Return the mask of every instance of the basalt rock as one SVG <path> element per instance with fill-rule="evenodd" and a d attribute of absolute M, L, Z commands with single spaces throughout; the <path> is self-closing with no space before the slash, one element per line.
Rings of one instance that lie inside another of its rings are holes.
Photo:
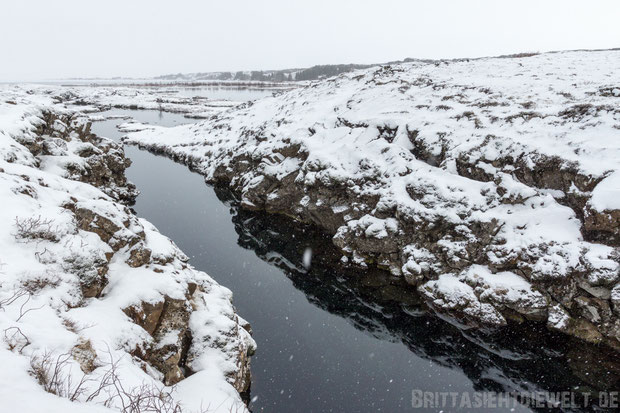
<path fill-rule="evenodd" d="M 607 210 L 600 212 L 586 207 L 584 213 L 584 234 L 588 239 L 610 245 L 615 246 L 620 246 L 620 210 Z"/>
<path fill-rule="evenodd" d="M 130 166 L 131 162 L 124 154 L 122 147 L 105 138 L 100 138 L 91 132 L 91 123 L 85 121 L 72 113 L 60 113 L 53 111 L 44 111 L 34 137 L 24 136 L 19 142 L 25 145 L 34 156 L 61 156 L 67 154 L 67 141 L 81 142 L 81 146 L 77 148 L 76 154 L 83 159 L 80 163 L 70 162 L 65 165 L 69 178 L 89 183 L 116 199 L 127 204 L 132 204 L 135 200 L 137 193 L 135 186 L 128 181 L 124 173 L 125 169 Z"/>
<path fill-rule="evenodd" d="M 79 364 L 82 371 L 86 374 L 90 373 L 95 370 L 98 366 L 97 359 L 97 354 L 92 345 L 91 341 L 82 341 L 72 349 L 71 355 Z"/>
<path fill-rule="evenodd" d="M 135 305 L 124 309 L 123 311 L 137 324 L 147 331 L 151 335 L 153 335 L 157 327 L 164 308 L 165 300 L 162 300 L 154 303 L 143 302 L 139 305 Z"/>
<path fill-rule="evenodd" d="M 206 345 L 225 350 L 234 368 L 227 372 L 227 379 L 239 393 L 244 393 L 249 389 L 251 381 L 250 358 L 254 353 L 255 345 L 242 345 L 235 349 L 231 344 L 234 340 L 224 341 L 219 338 L 208 336 L 194 336 L 188 325 L 193 310 L 203 305 L 203 287 L 189 284 L 185 299 L 175 299 L 164 295 L 162 300 L 152 303 L 143 303 L 126 308 L 124 312 L 137 324 L 146 330 L 153 337 L 153 342 L 142 351 L 137 351 L 135 355 L 146 361 L 162 373 L 164 383 L 171 386 L 194 373 L 194 364 L 201 348 Z M 248 323 L 234 315 L 233 319 L 243 331 L 251 335 L 251 329 Z M 239 331 L 234 329 L 225 333 L 233 337 L 238 337 Z"/>
<path fill-rule="evenodd" d="M 105 287 L 108 283 L 107 275 L 108 269 L 108 261 L 104 254 L 98 254 L 92 250 L 85 253 L 74 252 L 63 259 L 63 267 L 66 271 L 74 274 L 78 276 L 81 291 L 84 298 L 90 298 L 99 297 Z"/>
<path fill-rule="evenodd" d="M 139 267 L 145 265 L 150 262 L 151 254 L 151 250 L 147 248 L 139 247 L 141 246 L 135 246 L 130 252 L 130 257 L 127 261 L 128 265 L 132 267 Z"/>
<path fill-rule="evenodd" d="M 14 139 L 0 129 L 2 161 L 23 164 L 10 167 L 21 172 L 10 174 L 0 167 L 2 190 L 15 198 L 15 205 L 25 204 L 35 210 L 39 207 L 44 218 L 17 217 L 15 222 L 33 222 L 34 235 L 24 242 L 24 258 L 31 247 L 33 267 L 45 267 L 45 273 L 34 272 L 26 278 L 19 275 L 18 280 L 29 294 L 46 295 L 42 301 L 61 319 L 56 324 L 66 327 L 71 337 L 80 339 L 67 353 L 78 362 L 82 371 L 87 375 L 116 357 L 134 356 L 133 363 L 123 366 L 124 373 L 134 368 L 141 376 L 144 372 L 167 385 L 173 385 L 197 371 L 215 369 L 211 374 L 219 380 L 227 380 L 239 393 L 247 391 L 250 385 L 250 358 L 256 346 L 250 336 L 251 328 L 235 312 L 230 291 L 219 285 L 206 274 L 196 270 L 187 263 L 188 257 L 150 223 L 135 216 L 128 206 L 136 195 L 135 187 L 125 178 L 125 170 L 130 164 L 119 144 L 95 136 L 82 115 L 53 107 L 42 112 L 37 107 L 28 109 L 24 128 Z M 71 317 L 71 311 L 86 315 L 84 319 L 118 323 L 118 331 L 104 329 L 92 335 Z M 234 405 L 242 400 L 227 386 L 222 386 Z M 32 343 L 20 336 L 14 348 Z M 109 345 L 109 354 L 97 354 L 97 350 Z M 133 277 L 141 278 L 143 283 L 137 284 Z M 59 326 L 59 334 L 68 334 Z"/>
<path fill-rule="evenodd" d="M 164 375 L 164 383 L 167 385 L 174 385 L 185 377 L 183 370 L 187 350 L 191 341 L 191 333 L 188 329 L 189 318 L 191 311 L 191 306 L 186 299 L 173 299 L 169 297 L 165 297 L 164 303 L 153 336 L 155 343 L 146 353 L 146 359 Z"/>
<path fill-rule="evenodd" d="M 504 324 L 507 320 L 529 318 L 593 342 L 620 346 L 610 290 L 620 277 L 618 210 L 604 208 L 614 188 L 620 148 L 611 137 L 620 117 L 615 95 L 598 91 L 611 87 L 603 83 L 617 74 L 618 66 L 606 62 L 617 57 L 617 50 L 597 53 L 572 53 L 531 57 L 515 66 L 512 60 L 490 59 L 434 65 L 423 63 L 375 68 L 356 75 L 345 75 L 218 114 L 198 125 L 131 133 L 126 140 L 189 165 L 213 183 L 228 186 L 239 198 L 241 207 L 282 214 L 303 222 L 315 224 L 332 236 L 348 264 L 383 267 L 419 289 L 438 311 L 466 314 L 475 323 Z M 552 318 L 564 311 L 569 322 L 560 329 Z M 562 74 L 569 60 L 575 75 L 570 81 Z M 471 283 L 474 274 L 485 282 Z M 486 78 L 494 78 L 492 87 L 484 83 Z M 516 75 L 523 81 L 516 85 L 513 80 Z M 540 89 L 541 80 L 550 87 Z"/>
<path fill-rule="evenodd" d="M 129 223 L 124 223 L 126 226 L 121 226 L 110 219 L 103 216 L 87 208 L 77 206 L 74 213 L 76 218 L 78 228 L 82 230 L 95 233 L 115 251 L 119 251 L 123 247 L 127 246 L 131 247 L 143 239 L 144 235 L 143 233 L 136 234 L 128 229 Z"/>

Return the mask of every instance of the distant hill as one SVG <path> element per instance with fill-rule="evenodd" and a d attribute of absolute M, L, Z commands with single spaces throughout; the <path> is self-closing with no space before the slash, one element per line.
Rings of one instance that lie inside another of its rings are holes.
<path fill-rule="evenodd" d="M 318 65 L 307 68 L 286 69 L 278 70 L 245 71 L 229 72 L 210 72 L 169 74 L 155 77 L 154 79 L 158 80 L 184 82 L 209 81 L 251 81 L 274 82 L 305 81 L 331 77 L 343 73 L 374 66 L 369 64 L 336 64 L 334 65 Z"/>

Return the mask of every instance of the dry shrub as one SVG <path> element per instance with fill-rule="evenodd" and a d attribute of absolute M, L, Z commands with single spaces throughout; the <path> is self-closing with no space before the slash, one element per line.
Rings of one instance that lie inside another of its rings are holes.
<path fill-rule="evenodd" d="M 103 375 L 96 379 L 85 375 L 77 382 L 72 379 L 71 370 L 71 354 L 64 353 L 54 357 L 48 351 L 40 355 L 31 356 L 29 372 L 47 392 L 73 401 L 98 403 L 110 408 L 119 408 L 122 413 L 183 413 L 182 407 L 172 396 L 175 387 L 169 388 L 151 383 L 127 389 L 123 385 L 118 374 L 118 361 L 114 361 L 109 351 L 110 361 L 106 364 L 107 369 Z M 207 413 L 208 409 L 201 409 L 198 413 Z"/>
<path fill-rule="evenodd" d="M 36 217 L 22 218 L 16 217 L 15 220 L 15 224 L 17 231 L 14 235 L 17 241 L 25 242 L 29 242 L 41 240 L 45 240 L 53 242 L 57 242 L 61 239 L 61 234 L 58 228 L 51 219 L 44 219 L 40 216 Z"/>
<path fill-rule="evenodd" d="M 26 291 L 32 294 L 35 294 L 47 288 L 55 288 L 59 286 L 61 282 L 59 275 L 50 271 L 40 274 L 36 274 L 29 277 L 21 282 L 22 288 Z"/>

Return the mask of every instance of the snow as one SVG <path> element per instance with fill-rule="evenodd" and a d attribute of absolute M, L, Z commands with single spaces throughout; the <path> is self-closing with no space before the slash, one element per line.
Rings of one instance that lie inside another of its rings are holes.
<path fill-rule="evenodd" d="M 559 330 L 565 329 L 568 325 L 570 318 L 569 314 L 559 305 L 555 305 L 549 310 L 548 325 L 552 327 Z"/>
<path fill-rule="evenodd" d="M 541 293 L 533 289 L 530 283 L 523 278 L 511 272 L 502 272 L 492 273 L 487 267 L 479 265 L 473 265 L 459 274 L 441 274 L 437 280 L 425 283 L 420 289 L 423 294 L 432 299 L 434 304 L 449 310 L 457 309 L 468 315 L 489 324 L 504 325 L 506 321 L 497 308 L 507 307 L 524 314 L 529 314 L 546 309 L 546 300 Z"/>
<path fill-rule="evenodd" d="M 15 96 L 11 93 L 21 94 L 25 89 L 33 93 L 29 100 L 37 99 L 41 102 L 51 103 L 62 102 L 71 110 L 87 114 L 90 121 L 98 121 L 105 120 L 105 116 L 97 115 L 96 112 L 113 108 L 152 110 L 180 113 L 189 118 L 207 118 L 221 111 L 239 104 L 241 102 L 179 96 L 176 89 L 163 86 L 150 87 L 142 86 L 69 86 L 65 87 L 35 84 L 25 84 L 27 85 L 4 86 L 4 95 L 14 100 Z"/>
<path fill-rule="evenodd" d="M 353 72 L 229 109 L 198 124 L 128 133 L 124 141 L 175 156 L 213 181 L 221 168 L 231 168 L 238 159 L 250 159 L 255 167 L 245 168 L 229 183 L 244 195 L 244 204 L 256 206 L 256 202 L 245 195 L 267 178 L 271 183 L 292 175 L 300 189 L 299 211 L 321 206 L 326 200 L 314 200 L 306 194 L 317 187 L 345 187 L 349 198 L 378 196 L 380 204 L 394 207 L 394 216 L 416 224 L 447 225 L 458 230 L 458 237 L 448 233 L 437 241 L 442 257 L 424 245 L 412 243 L 398 246 L 399 265 L 389 268 L 416 282 L 438 276 L 436 263 L 444 259 L 459 270 L 474 258 L 468 253 L 478 240 L 475 228 L 485 225 L 496 229 L 485 249 L 485 263 L 498 267 L 513 265 L 528 275 L 529 281 L 544 282 L 588 272 L 591 284 L 617 281 L 620 268 L 612 247 L 583 240 L 582 212 L 570 208 L 572 197 L 584 197 L 592 211 L 618 210 L 620 199 L 620 106 L 615 92 L 620 74 L 620 50 L 588 52 L 578 51 L 541 54 L 525 58 L 491 58 L 397 64 Z M 344 215 L 345 222 L 336 232 L 335 239 L 394 240 L 406 229 L 373 211 Z M 516 283 L 506 287 L 533 299 L 528 310 L 537 311 L 539 301 Z M 342 248 L 355 263 L 363 264 L 364 258 L 349 244 Z M 493 305 L 517 305 L 511 292 Z M 562 178 L 545 176 L 547 170 L 562 171 Z M 275 202 L 280 192 L 268 195 L 267 202 Z M 336 199 L 336 205 L 325 205 L 338 212 L 341 200 Z M 488 289 L 494 284 L 484 277 Z M 458 294 L 470 293 L 465 287 Z"/>
<path fill-rule="evenodd" d="M 185 255 L 150 223 L 131 214 L 128 208 L 94 186 L 70 179 L 66 167 L 69 163 L 85 166 L 85 159 L 76 153 L 90 145 L 95 152 L 100 149 L 72 136 L 66 140 L 44 137 L 45 141 L 55 145 L 48 148 L 51 155 L 34 156 L 24 144 L 37 140 L 35 130 L 42 122 L 43 110 L 66 114 L 72 110 L 54 102 L 53 95 L 42 93 L 28 94 L 20 87 L 0 88 L 0 198 L 3 204 L 0 210 L 0 364 L 4 367 L 0 379 L 0 410 L 31 412 L 99 412 L 120 410 L 117 399 L 109 408 L 103 407 L 104 394 L 90 402 L 80 399 L 75 402 L 46 392 L 29 373 L 30 359 L 48 352 L 54 357 L 72 353 L 79 343 L 90 343 L 95 353 L 96 370 L 85 374 L 76 358 L 69 357 L 67 370 L 76 384 L 84 374 L 93 384 L 109 367 L 109 357 L 118 362 L 119 374 L 125 388 L 129 390 L 145 384 L 163 388 L 160 372 L 131 355 L 135 350 L 153 344 L 160 346 L 175 342 L 174 331 L 155 342 L 149 333 L 130 319 L 123 310 L 131 306 L 177 298 L 185 300 L 189 284 L 199 285 L 191 298 L 192 308 L 189 327 L 194 338 L 190 351 L 195 374 L 168 390 L 189 412 L 209 405 L 210 411 L 248 411 L 228 378 L 237 372 L 236 358 L 239 352 L 255 345 L 232 306 L 232 292 L 218 284 L 208 275 L 189 266 Z M 106 244 L 98 234 L 79 229 L 68 204 L 93 211 L 120 228 Z M 98 278 L 97 266 L 107 261 L 106 255 L 111 257 L 107 266 L 108 283 L 98 298 L 82 296 L 80 283 Z M 134 268 L 127 264 L 132 246 L 125 245 L 114 251 L 111 246 L 135 238 L 139 245 L 152 251 L 152 262 Z M 21 235 L 18 223 L 37 218 L 55 234 L 55 239 L 29 238 Z M 87 117 L 76 112 L 76 121 Z M 59 130 L 67 125 L 56 124 L 55 129 Z"/>
<path fill-rule="evenodd" d="M 433 298 L 433 304 L 444 309 L 453 310 L 459 310 L 466 314 L 483 321 L 488 324 L 502 325 L 506 323 L 504 318 L 494 307 L 487 303 L 481 303 L 478 299 L 472 287 L 460 281 L 459 278 L 451 274 L 442 274 L 438 280 L 426 283 L 422 292 L 433 290 L 433 294 L 427 294 L 428 298 Z"/>
<path fill-rule="evenodd" d="M 614 210 L 620 210 L 620 171 L 616 171 L 611 174 L 600 182 L 593 191 L 592 196 L 589 202 L 597 211 Z"/>
<path fill-rule="evenodd" d="M 303 259 L 303 265 L 306 270 L 309 270 L 311 266 L 312 256 L 312 249 L 308 247 L 304 250 Z"/>

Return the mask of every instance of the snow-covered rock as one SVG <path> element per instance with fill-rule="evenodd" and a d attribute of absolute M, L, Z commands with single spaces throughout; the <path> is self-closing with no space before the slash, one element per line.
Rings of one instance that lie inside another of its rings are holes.
<path fill-rule="evenodd" d="M 4 411 L 79 411 L 90 412 L 117 411 L 140 395 L 145 396 L 142 402 L 178 404 L 186 411 L 199 411 L 209 406 L 210 411 L 247 411 L 238 393 L 249 387 L 249 358 L 255 347 L 247 323 L 237 315 L 231 301 L 233 293 L 187 263 L 187 257 L 150 223 L 135 216 L 126 205 L 136 196 L 135 188 L 125 179 L 124 172 L 129 163 L 118 144 L 91 134 L 86 117 L 62 106 L 49 94 L 30 94 L 11 88 L 0 91 L 0 309 L 0 363 L 4 369 L 0 377 L 0 409 Z"/>
<path fill-rule="evenodd" d="M 599 317 L 581 320 L 613 346 L 620 347 L 620 320 L 609 310 L 610 291 L 619 280 L 620 216 L 616 196 L 620 187 L 620 105 L 616 93 L 620 71 L 620 50 L 563 52 L 523 57 L 407 63 L 354 72 L 230 109 L 198 124 L 171 128 L 155 127 L 127 134 L 127 142 L 169 155 L 203 173 L 209 181 L 226 183 L 242 197 L 242 206 L 282 213 L 316 224 L 335 235 L 334 241 L 354 263 L 374 263 L 404 277 L 423 291 L 440 308 L 457 309 L 475 319 L 499 324 L 508 314 L 537 319 L 548 317 L 549 310 L 560 304 L 569 317 L 584 318 L 579 296 L 598 308 Z M 506 294 L 492 294 L 496 278 L 505 280 Z M 484 276 L 471 285 L 471 272 Z M 524 294 L 524 302 L 511 299 Z"/>
<path fill-rule="evenodd" d="M 510 272 L 491 273 L 487 267 L 479 265 L 472 265 L 457 276 L 450 274 L 441 274 L 437 280 L 426 282 L 419 290 L 431 300 L 434 306 L 451 310 L 460 310 L 464 313 L 487 324 L 505 325 L 506 321 L 500 311 L 507 309 L 531 318 L 539 317 L 545 319 L 547 314 L 547 301 L 541 293 L 533 289 L 531 284 L 520 276 Z"/>

